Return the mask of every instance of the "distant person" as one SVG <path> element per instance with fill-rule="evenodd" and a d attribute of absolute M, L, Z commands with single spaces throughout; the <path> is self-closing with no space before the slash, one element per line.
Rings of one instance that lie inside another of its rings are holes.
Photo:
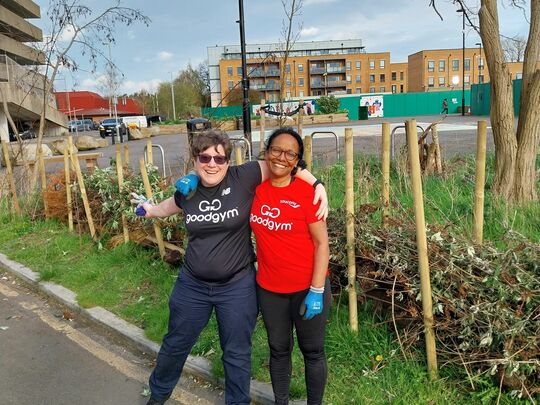
<path fill-rule="evenodd" d="M 441 114 L 448 114 L 448 103 L 447 98 L 444 98 L 443 102 L 442 103 L 442 109 Z"/>
<path fill-rule="evenodd" d="M 307 115 L 312 115 L 312 111 L 311 106 L 308 102 L 306 105 L 306 109 Z"/>

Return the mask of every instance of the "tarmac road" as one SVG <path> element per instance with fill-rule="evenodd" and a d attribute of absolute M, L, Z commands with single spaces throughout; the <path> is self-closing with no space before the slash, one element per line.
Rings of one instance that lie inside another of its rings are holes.
<path fill-rule="evenodd" d="M 149 356 L 130 348 L 126 342 L 114 342 L 115 338 L 62 307 L 47 301 L 21 284 L 9 273 L 0 272 L 0 403 L 7 405 L 13 404 L 22 405 L 144 405 L 148 399 L 141 394 L 147 387 L 147 382 L 154 360 Z M 183 378 L 167 404 L 206 405 L 223 404 L 222 391 L 202 384 L 191 378 Z"/>

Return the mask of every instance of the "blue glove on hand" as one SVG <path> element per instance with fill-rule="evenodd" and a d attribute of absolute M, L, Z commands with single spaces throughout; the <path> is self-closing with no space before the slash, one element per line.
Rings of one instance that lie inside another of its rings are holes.
<path fill-rule="evenodd" d="M 315 316 L 321 314 L 323 309 L 323 293 L 313 292 L 315 291 L 310 290 L 306 296 L 304 301 L 305 309 L 304 319 L 310 320 Z"/>
<path fill-rule="evenodd" d="M 137 193 L 131 193 L 132 199 L 129 201 L 134 204 L 138 204 L 135 210 L 135 214 L 138 216 L 144 217 L 146 215 L 146 211 L 142 206 L 143 203 L 148 202 L 152 202 L 149 200 L 147 200 L 145 196 L 136 194 Z"/>
<path fill-rule="evenodd" d="M 199 177 L 195 173 L 191 172 L 176 181 L 175 186 L 178 192 L 179 192 L 184 196 L 188 196 L 190 192 L 194 191 L 197 187 L 199 182 Z"/>

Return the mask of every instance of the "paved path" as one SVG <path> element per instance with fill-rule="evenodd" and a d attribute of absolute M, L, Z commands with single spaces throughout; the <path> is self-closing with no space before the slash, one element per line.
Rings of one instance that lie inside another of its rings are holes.
<path fill-rule="evenodd" d="M 113 336 L 84 321 L 81 317 L 66 309 L 47 301 L 20 284 L 17 280 L 7 273 L 0 271 L 0 404 L 45 405 L 130 405 L 145 404 L 147 400 L 143 395 L 153 363 L 152 357 L 134 349 L 124 342 L 115 341 Z M 192 378 L 183 378 L 168 404 L 210 405 L 223 403 L 221 391 L 209 386 L 204 387 Z"/>

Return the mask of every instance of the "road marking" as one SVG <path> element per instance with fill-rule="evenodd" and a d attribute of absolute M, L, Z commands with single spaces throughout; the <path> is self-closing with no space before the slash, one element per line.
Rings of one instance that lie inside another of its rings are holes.
<path fill-rule="evenodd" d="M 121 357 L 115 354 L 79 331 L 73 328 L 65 322 L 59 320 L 48 314 L 37 306 L 28 302 L 24 301 L 19 304 L 24 308 L 33 312 L 45 323 L 53 329 L 64 334 L 65 336 L 97 358 L 101 360 L 117 370 L 126 376 L 147 386 L 148 376 L 147 371 L 127 361 Z M 177 387 L 173 392 L 171 398 L 183 404 L 189 405 L 197 403 L 203 405 L 215 405 L 204 398 L 203 399 L 181 388 Z"/>

